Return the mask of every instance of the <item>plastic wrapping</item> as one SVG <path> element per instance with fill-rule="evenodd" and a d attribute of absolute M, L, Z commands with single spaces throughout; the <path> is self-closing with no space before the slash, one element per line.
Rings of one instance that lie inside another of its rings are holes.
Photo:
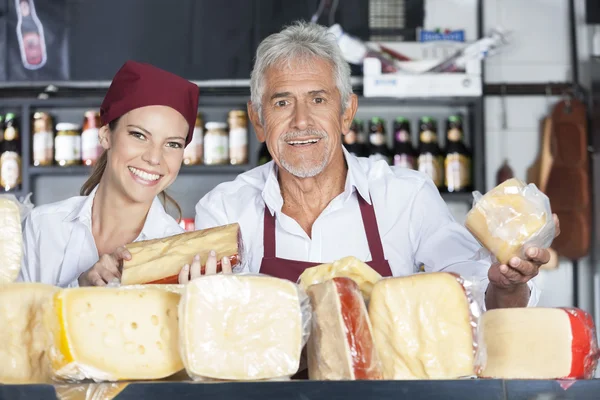
<path fill-rule="evenodd" d="M 368 301 L 374 284 L 381 279 L 381 275 L 365 263 L 352 256 L 349 256 L 328 264 L 322 264 L 314 267 L 308 268 L 300 275 L 298 282 L 301 287 L 305 290 L 311 285 L 318 284 L 330 279 L 337 277 L 344 277 L 349 278 L 357 283 L 363 295 L 364 299 Z"/>
<path fill-rule="evenodd" d="M 509 179 L 482 196 L 479 192 L 474 192 L 474 205 L 471 211 L 467 214 L 465 226 L 482 245 L 496 257 L 499 262 L 506 264 L 513 257 L 526 258 L 525 252 L 529 247 L 547 248 L 551 245 L 555 235 L 555 227 L 548 197 L 533 184 L 528 185 L 517 179 Z"/>
<path fill-rule="evenodd" d="M 177 309 L 180 298 L 177 285 L 167 287 L 142 285 L 116 288 L 92 287 L 63 289 L 55 295 L 44 310 L 44 329 L 51 335 L 51 345 L 48 352 L 53 378 L 58 381 L 78 381 L 90 379 L 96 382 L 109 381 L 162 379 L 184 369 L 179 355 Z"/>
<path fill-rule="evenodd" d="M 573 308 L 511 308 L 488 310 L 482 317 L 478 332 L 479 349 L 478 356 L 482 365 L 479 376 L 488 378 L 511 379 L 593 379 L 597 366 L 599 353 L 595 325 L 591 315 L 581 309 Z"/>
<path fill-rule="evenodd" d="M 0 359 L 2 363 L 0 370 L 0 384 L 24 384 L 47 383 L 51 382 L 51 375 L 45 355 L 50 342 L 49 337 L 43 327 L 43 306 L 50 302 L 53 296 L 60 288 L 40 283 L 9 283 L 0 285 Z"/>
<path fill-rule="evenodd" d="M 55 389 L 57 396 L 57 400 L 112 400 L 115 398 L 127 387 L 128 383 L 84 383 L 80 384 L 73 384 L 55 385 Z"/>
<path fill-rule="evenodd" d="M 310 380 L 375 380 L 383 378 L 381 363 L 374 344 L 371 325 L 365 303 L 357 283 L 349 278 L 338 277 L 309 287 L 307 292 L 313 309 L 312 328 L 307 345 L 309 376 Z"/>
<path fill-rule="evenodd" d="M 148 283 L 155 284 L 177 284 L 180 271 L 185 264 L 191 264 L 195 255 L 199 254 L 203 272 L 209 252 L 213 249 L 217 254 L 217 272 L 221 272 L 221 258 L 229 257 L 233 271 L 238 272 L 243 270 L 243 261 L 244 247 L 239 224 L 235 223 L 227 225 L 174 235 L 165 238 L 134 242 L 126 246 L 132 256 L 131 260 L 123 262 L 123 270 L 121 281 L 124 285 L 144 284 Z"/>
<path fill-rule="evenodd" d="M 298 372 L 301 353 L 310 333 L 311 310 L 308 296 L 295 284 L 286 280 L 263 275 L 237 274 L 203 276 L 188 283 L 179 305 L 179 317 L 181 357 L 189 376 L 195 380 L 267 380 L 288 378 Z"/>
<path fill-rule="evenodd" d="M 23 255 L 22 226 L 22 222 L 33 208 L 28 195 L 23 202 L 19 201 L 14 195 L 0 195 L 0 225 L 3 229 L 0 229 L 0 284 L 15 282 L 20 272 Z"/>
<path fill-rule="evenodd" d="M 454 273 L 435 272 L 417 274 L 405 277 L 383 278 L 374 287 L 368 309 L 373 331 L 374 340 L 382 364 L 384 380 L 407 379 L 448 379 L 473 377 L 481 369 L 476 356 L 478 347 L 477 338 L 477 329 L 482 312 L 478 299 L 479 288 L 476 283 L 460 277 Z"/>

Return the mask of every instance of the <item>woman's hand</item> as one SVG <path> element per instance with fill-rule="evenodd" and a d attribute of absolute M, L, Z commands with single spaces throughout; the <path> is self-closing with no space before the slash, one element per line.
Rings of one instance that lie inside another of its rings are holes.
<path fill-rule="evenodd" d="M 184 284 L 203 275 L 211 275 L 217 273 L 217 262 L 216 253 L 214 250 L 209 253 L 206 263 L 204 274 L 202 274 L 200 260 L 200 256 L 196 254 L 191 265 L 186 264 L 179 273 L 179 283 Z M 223 257 L 221 261 L 221 269 L 223 274 L 231 274 L 232 270 L 231 263 L 228 257 Z"/>
<path fill-rule="evenodd" d="M 118 247 L 113 254 L 103 254 L 92 268 L 80 275 L 78 281 L 80 286 L 104 286 L 115 279 L 120 280 L 123 260 L 131 260 L 131 253 L 124 247 Z"/>

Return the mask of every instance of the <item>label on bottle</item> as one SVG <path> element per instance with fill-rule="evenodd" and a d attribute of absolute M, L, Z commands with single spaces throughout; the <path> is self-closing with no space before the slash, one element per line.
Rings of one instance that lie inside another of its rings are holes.
<path fill-rule="evenodd" d="M 231 163 L 236 165 L 243 164 L 247 163 L 248 155 L 248 134 L 247 129 L 243 128 L 231 128 L 229 135 L 229 158 Z"/>
<path fill-rule="evenodd" d="M 343 136 L 343 142 L 347 145 L 352 145 L 356 143 L 357 141 L 357 134 L 354 130 L 350 129 L 349 132 L 344 135 Z"/>
<path fill-rule="evenodd" d="M 431 131 L 428 130 L 426 131 L 421 132 L 420 137 L 420 141 L 425 143 L 429 143 L 434 141 L 438 138 L 436 138 L 436 134 Z"/>
<path fill-rule="evenodd" d="M 53 154 L 54 146 L 53 136 L 52 132 L 44 131 L 40 131 L 33 134 L 33 160 L 36 165 L 41 164 L 46 164 L 51 162 L 53 158 Z"/>
<path fill-rule="evenodd" d="M 458 191 L 471 185 L 470 163 L 470 159 L 462 154 L 456 153 L 452 153 L 447 155 L 445 162 L 445 185 L 449 191 Z"/>
<path fill-rule="evenodd" d="M 418 159 L 418 170 L 424 173 L 429 176 L 437 187 L 441 187 L 443 183 L 443 167 L 441 163 L 439 157 L 433 156 L 430 152 L 425 154 L 421 154 Z"/>
<path fill-rule="evenodd" d="M 0 157 L 0 184 L 6 191 L 13 189 L 18 186 L 21 182 L 21 162 L 19 154 L 11 151 L 8 151 L 3 153 Z"/>
<path fill-rule="evenodd" d="M 397 154 L 395 155 L 394 156 L 394 164 L 395 166 L 399 166 L 404 168 L 415 169 L 415 158 L 407 154 Z"/>
<path fill-rule="evenodd" d="M 398 130 L 400 131 L 396 132 L 396 141 L 399 142 L 410 142 L 411 140 L 410 133 L 405 130 Z"/>
<path fill-rule="evenodd" d="M 82 160 L 86 161 L 88 160 L 94 162 L 98 159 L 103 149 L 100 144 L 99 139 L 99 128 L 91 128 L 84 130 L 81 134 L 81 154 Z"/>
<path fill-rule="evenodd" d="M 81 135 L 57 135 L 55 138 L 55 158 L 56 162 L 62 165 L 69 162 L 75 161 L 79 161 L 81 158 Z"/>
<path fill-rule="evenodd" d="M 204 156 L 205 164 L 211 165 L 212 164 L 222 164 L 227 163 L 229 150 L 228 136 L 224 135 L 214 134 L 208 133 L 204 139 Z"/>
<path fill-rule="evenodd" d="M 185 147 L 184 152 L 184 162 L 186 165 L 190 165 L 201 164 L 203 157 L 203 149 L 204 133 L 203 128 L 199 127 L 195 127 L 193 131 L 193 135 L 191 140 L 189 144 Z"/>
<path fill-rule="evenodd" d="M 460 141 L 462 138 L 462 133 L 459 129 L 455 128 L 451 129 L 450 129 L 447 134 L 448 140 L 456 142 Z"/>
<path fill-rule="evenodd" d="M 371 134 L 370 135 L 370 143 L 376 146 L 384 145 L 385 143 L 385 137 L 383 134 L 379 133 L 373 133 Z"/>

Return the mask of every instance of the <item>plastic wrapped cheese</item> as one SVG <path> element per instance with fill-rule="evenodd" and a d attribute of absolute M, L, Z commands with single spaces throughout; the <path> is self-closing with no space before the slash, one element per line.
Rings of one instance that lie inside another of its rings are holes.
<path fill-rule="evenodd" d="M 23 254 L 22 231 L 22 221 L 34 206 L 27 199 L 23 202 L 18 201 L 14 195 L 0 195 L 0 284 L 14 282 L 18 277 L 21 267 Z"/>
<path fill-rule="evenodd" d="M 95 381 L 146 380 L 168 377 L 184 368 L 179 353 L 177 311 L 180 295 L 172 290 L 164 290 L 156 286 L 132 286 L 123 288 L 91 287 L 65 289 L 55 294 L 44 316 L 45 329 L 52 335 L 52 344 L 49 353 L 53 375 L 57 380 L 76 380 L 91 379 Z"/>
<path fill-rule="evenodd" d="M 475 375 L 479 367 L 476 363 L 475 355 L 477 350 L 475 331 L 481 312 L 481 307 L 477 302 L 476 286 L 452 273 L 436 273 L 422 273 L 406 277 L 388 278 L 382 279 L 374 286 L 369 305 L 369 316 L 372 324 L 374 341 L 382 362 L 384 379 L 389 380 L 422 379 L 450 379 Z"/>
<path fill-rule="evenodd" d="M 57 400 L 113 400 L 127 387 L 128 383 L 82 383 L 80 384 L 61 384 L 55 385 L 55 389 L 57 396 Z"/>
<path fill-rule="evenodd" d="M 577 308 L 508 308 L 490 310 L 483 314 L 479 328 L 480 354 L 485 363 L 479 376 L 504 379 L 592 379 L 596 368 L 598 356 L 598 347 L 594 322 L 589 314 Z"/>
<path fill-rule="evenodd" d="M 481 244 L 495 256 L 501 263 L 506 264 L 513 256 L 525 258 L 525 251 L 530 247 L 548 248 L 554 239 L 555 227 L 548 197 L 540 191 L 532 184 L 526 185 L 521 181 L 513 178 L 506 181 L 482 196 L 479 192 L 474 192 L 474 205 L 471 211 L 467 214 L 465 226 Z"/>
<path fill-rule="evenodd" d="M 54 286 L 37 283 L 13 283 L 0 285 L 0 358 L 2 365 L 0 369 L 0 383 L 7 384 L 24 384 L 47 383 L 51 382 L 51 375 L 46 357 L 46 351 L 50 344 L 50 339 L 43 327 L 43 313 L 44 305 L 51 302 L 53 295 L 60 289 Z"/>
<path fill-rule="evenodd" d="M 349 256 L 328 264 L 322 264 L 314 267 L 308 268 L 302 273 L 299 279 L 299 283 L 305 291 L 311 285 L 317 284 L 336 277 L 346 277 L 351 279 L 357 283 L 365 299 L 368 300 L 374 284 L 381 279 L 381 275 L 365 263 L 352 256 Z"/>
<path fill-rule="evenodd" d="M 310 299 L 313 310 L 312 329 L 307 345 L 309 378 L 315 380 L 370 380 L 383 379 L 381 364 L 373 340 L 371 325 L 363 297 L 356 282 L 348 278 L 337 277 L 309 287 L 307 293 Z"/>
<path fill-rule="evenodd" d="M 179 306 L 180 340 L 182 358 L 189 376 L 195 380 L 266 380 L 290 377 L 298 371 L 301 353 L 310 331 L 310 306 L 307 295 L 295 284 L 286 280 L 260 275 L 212 275 L 199 277 L 188 284 Z"/>
<path fill-rule="evenodd" d="M 126 246 L 132 256 L 131 260 L 124 260 L 121 284 L 128 285 L 152 283 L 165 284 L 177 284 L 178 276 L 183 266 L 192 263 L 194 256 L 200 253 L 200 260 L 203 270 L 210 251 L 214 250 L 217 254 L 218 266 L 220 272 L 220 260 L 224 257 L 229 257 L 232 267 L 241 267 L 243 248 L 242 238 L 239 224 L 236 223 L 197 231 L 183 233 L 165 238 L 135 242 Z"/>

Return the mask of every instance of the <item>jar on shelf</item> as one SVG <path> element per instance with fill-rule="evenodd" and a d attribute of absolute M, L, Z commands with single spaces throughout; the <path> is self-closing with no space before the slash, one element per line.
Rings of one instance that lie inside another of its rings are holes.
<path fill-rule="evenodd" d="M 80 134 L 81 126 L 73 123 L 59 123 L 56 125 L 55 150 L 55 160 L 58 165 L 65 166 L 77 165 L 81 163 L 81 136 Z"/>
<path fill-rule="evenodd" d="M 202 164 L 203 160 L 203 138 L 204 134 L 203 121 L 200 113 L 198 113 L 196 120 L 192 138 L 190 142 L 186 147 L 184 151 L 184 157 L 183 161 L 184 165 L 197 165 Z"/>
<path fill-rule="evenodd" d="M 33 118 L 32 124 L 33 130 L 32 138 L 33 142 L 33 158 L 32 162 L 34 166 L 49 166 L 53 164 L 54 146 L 53 121 L 51 116 L 45 112 L 35 112 Z"/>
<path fill-rule="evenodd" d="M 204 163 L 207 165 L 222 165 L 228 163 L 229 143 L 229 136 L 227 130 L 227 124 L 223 122 L 206 122 L 206 130 L 204 138 Z"/>
<path fill-rule="evenodd" d="M 246 112 L 242 110 L 233 110 L 229 112 L 228 124 L 229 122 L 229 154 L 230 164 L 235 165 L 248 164 L 248 124 Z"/>
<path fill-rule="evenodd" d="M 81 135 L 81 156 L 83 164 L 89 166 L 94 165 L 104 150 L 101 145 L 99 139 L 99 130 L 101 126 L 100 113 L 97 111 L 92 110 L 84 113 L 83 129 Z"/>

